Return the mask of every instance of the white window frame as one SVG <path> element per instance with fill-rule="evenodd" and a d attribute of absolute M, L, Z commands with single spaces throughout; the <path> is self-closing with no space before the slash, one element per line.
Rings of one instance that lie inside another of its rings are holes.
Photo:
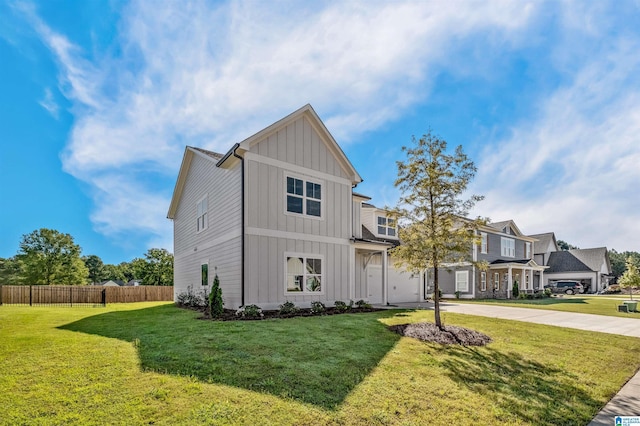
<path fill-rule="evenodd" d="M 530 289 L 530 274 L 525 271 L 524 273 L 525 289 L 528 290 Z"/>
<path fill-rule="evenodd" d="M 284 201 L 284 214 L 297 217 L 303 217 L 312 219 L 321 220 L 324 218 L 324 201 L 326 198 L 325 187 L 326 189 L 325 181 L 318 179 L 308 177 L 289 173 L 285 173 L 283 185 Z M 302 199 L 302 213 L 294 212 L 288 210 L 288 198 L 289 196 Z M 302 181 L 302 195 L 289 193 L 288 190 L 288 179 L 294 179 Z M 320 216 L 309 215 L 307 211 L 307 201 L 320 202 Z M 309 183 L 320 186 L 320 199 L 308 195 L 307 190 L 307 183 Z"/>
<path fill-rule="evenodd" d="M 497 271 L 495 274 L 494 272 L 494 282 L 493 284 L 494 290 L 499 290 L 500 288 L 500 275 Z"/>
<path fill-rule="evenodd" d="M 501 256 L 504 257 L 509 257 L 514 258 L 515 256 L 515 240 L 511 238 L 501 237 Z"/>
<path fill-rule="evenodd" d="M 481 232 L 480 234 L 481 238 L 480 251 L 482 254 L 487 254 L 488 252 L 488 234 L 484 232 Z"/>
<path fill-rule="evenodd" d="M 457 291 L 464 292 L 468 292 L 469 290 L 469 271 L 465 270 L 463 271 L 455 271 L 455 290 Z M 464 287 L 462 287 L 463 282 L 464 283 Z M 464 277 L 464 279 L 460 278 Z"/>
<path fill-rule="evenodd" d="M 486 291 L 487 289 L 487 274 L 485 271 L 481 271 L 480 274 L 480 290 L 482 291 Z"/>
<path fill-rule="evenodd" d="M 382 215 L 376 215 L 376 231 L 379 236 L 388 236 L 396 238 L 397 236 L 397 228 L 395 219 Z M 382 233 L 380 232 L 381 228 L 385 231 Z M 383 223 L 380 223 L 382 219 Z M 388 232 L 392 231 L 392 234 Z M 391 221 L 391 225 L 389 224 Z"/>
<path fill-rule="evenodd" d="M 525 242 L 525 258 L 530 259 L 531 257 L 531 246 L 532 248 L 531 242 Z"/>
<path fill-rule="evenodd" d="M 209 275 L 210 277 L 209 270 L 209 265 L 207 260 L 207 262 L 203 261 L 200 266 L 200 277 L 201 287 L 204 287 L 209 285 Z M 206 266 L 207 274 L 206 281 L 206 285 L 204 282 L 204 273 L 203 275 L 204 270 L 203 267 Z"/>
<path fill-rule="evenodd" d="M 325 284 L 324 280 L 326 264 L 323 256 L 324 255 L 294 252 L 284 252 L 284 285 L 285 295 L 295 296 L 296 295 L 323 295 L 325 292 Z M 307 272 L 306 268 L 303 269 L 302 280 L 304 284 L 302 291 L 290 291 L 289 289 L 288 282 L 290 274 L 288 268 L 288 259 L 293 257 L 294 258 L 303 258 L 303 266 L 306 265 L 308 259 L 320 260 L 320 274 L 312 274 Z M 312 277 L 317 276 L 320 282 L 320 291 L 310 291 L 306 289 L 306 281 L 308 277 Z"/>
<path fill-rule="evenodd" d="M 196 229 L 197 233 L 204 231 L 208 228 L 208 195 L 205 195 L 197 201 L 196 206 L 196 212 L 197 220 Z M 204 208 L 202 207 L 204 204 Z"/>

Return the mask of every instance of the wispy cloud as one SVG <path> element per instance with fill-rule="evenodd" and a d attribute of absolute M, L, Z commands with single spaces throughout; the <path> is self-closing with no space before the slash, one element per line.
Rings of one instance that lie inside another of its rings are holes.
<path fill-rule="evenodd" d="M 39 102 L 40 105 L 51 114 L 54 118 L 58 118 L 59 111 L 59 107 L 54 98 L 52 92 L 50 88 L 45 89 L 44 97 Z"/>
<path fill-rule="evenodd" d="M 582 20 L 588 20 L 593 28 L 589 28 L 590 36 L 583 38 L 581 46 L 572 48 L 588 50 L 579 62 L 570 64 L 575 70 L 568 82 L 540 101 L 533 119 L 526 119 L 514 124 L 511 136 L 486 149 L 480 162 L 478 180 L 474 186 L 475 192 L 486 194 L 486 200 L 476 209 L 496 220 L 514 218 L 529 233 L 555 231 L 558 237 L 581 247 L 606 246 L 620 250 L 637 250 L 637 238 L 640 234 L 640 199 L 638 189 L 640 182 L 640 87 L 640 39 L 639 35 L 614 38 L 605 38 L 602 32 L 610 30 L 607 16 L 586 13 Z M 559 57 L 563 51 L 572 52 L 571 46 L 559 45 L 555 54 Z"/>
<path fill-rule="evenodd" d="M 316 4 L 312 9 L 298 2 L 270 4 L 259 2 L 232 2 L 213 6 L 206 2 L 174 3 L 153 3 L 139 1 L 124 8 L 117 56 L 91 57 L 63 35 L 51 29 L 31 8 L 24 11 L 59 63 L 61 90 L 74 104 L 75 124 L 63 157 L 64 169 L 94 188 L 95 213 L 91 217 L 100 233 L 118 237 L 132 231 L 147 233 L 152 241 L 170 240 L 170 225 L 164 218 L 172 185 L 161 187 L 151 185 L 153 175 L 163 180 L 175 175 L 185 143 L 221 151 L 307 102 L 313 103 L 335 135 L 344 143 L 393 119 L 427 97 L 435 76 L 462 41 L 481 36 L 490 44 L 518 39 L 514 34 L 531 19 L 535 4 L 498 1 L 487 4 L 483 2 L 346 2 Z"/>

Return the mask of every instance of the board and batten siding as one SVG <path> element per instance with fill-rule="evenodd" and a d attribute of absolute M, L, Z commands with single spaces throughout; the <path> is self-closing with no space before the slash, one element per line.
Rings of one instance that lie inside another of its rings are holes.
<path fill-rule="evenodd" d="M 190 285 L 196 294 L 204 290 L 209 292 L 217 269 L 225 307 L 232 309 L 236 308 L 241 304 L 242 242 L 241 179 L 241 168 L 239 164 L 230 169 L 217 168 L 215 161 L 194 153 L 191 162 L 185 183 L 174 219 L 174 275 L 175 297 L 184 292 Z M 208 200 L 208 228 L 197 233 L 197 202 L 205 196 Z M 201 285 L 201 266 L 204 262 L 209 265 L 209 284 L 205 287 Z"/>
<path fill-rule="evenodd" d="M 245 273 L 245 304 L 254 303 L 265 309 L 276 308 L 285 301 L 289 300 L 300 306 L 308 306 L 312 300 L 330 304 L 337 300 L 349 301 L 350 295 L 350 280 L 351 272 L 350 257 L 352 230 L 352 191 L 350 178 L 306 117 L 301 117 L 254 144 L 245 155 L 246 244 Z M 286 293 L 286 252 L 322 257 L 322 293 L 299 295 L 293 293 Z M 288 176 L 322 184 L 321 218 L 286 212 L 286 180 Z"/>

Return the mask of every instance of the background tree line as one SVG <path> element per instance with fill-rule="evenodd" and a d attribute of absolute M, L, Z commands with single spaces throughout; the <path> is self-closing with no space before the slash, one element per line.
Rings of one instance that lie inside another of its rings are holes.
<path fill-rule="evenodd" d="M 9 258 L 0 258 L 0 284 L 9 285 L 80 285 L 95 284 L 110 280 L 128 282 L 135 279 L 142 285 L 173 285 L 173 255 L 164 249 L 152 248 L 145 253 L 143 258 L 136 258 L 131 261 L 118 264 L 105 264 L 98 255 L 81 256 L 82 251 L 71 235 L 46 228 L 42 228 L 22 236 L 17 254 Z"/>

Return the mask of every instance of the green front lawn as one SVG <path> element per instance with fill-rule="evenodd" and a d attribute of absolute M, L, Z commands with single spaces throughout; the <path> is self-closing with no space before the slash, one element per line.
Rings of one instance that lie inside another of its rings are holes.
<path fill-rule="evenodd" d="M 302 424 L 433 424 L 586 424 L 640 366 L 640 339 L 455 314 L 444 314 L 446 323 L 473 328 L 491 336 L 495 342 L 484 348 L 445 347 L 398 336 L 386 330 L 386 325 L 433 320 L 431 311 L 396 311 L 249 322 L 217 322 L 198 320 L 196 313 L 175 308 L 172 304 L 145 303 L 92 308 L 0 307 L 0 424 Z"/>
<path fill-rule="evenodd" d="M 495 304 L 506 306 L 563 311 L 611 316 L 640 319 L 640 312 L 618 312 L 617 306 L 621 304 L 623 300 L 628 300 L 628 297 L 614 296 L 600 296 L 578 295 L 570 296 L 564 295 L 560 297 L 555 296 L 550 298 L 529 300 L 513 299 L 499 299 L 455 300 L 456 303 L 468 303 Z"/>

